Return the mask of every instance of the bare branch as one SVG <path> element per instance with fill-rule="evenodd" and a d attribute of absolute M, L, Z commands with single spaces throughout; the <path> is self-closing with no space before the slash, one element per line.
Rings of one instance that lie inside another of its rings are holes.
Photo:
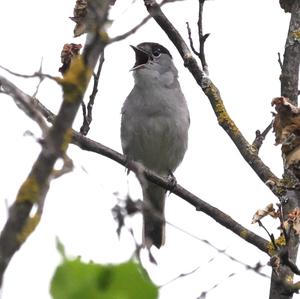
<path fill-rule="evenodd" d="M 186 22 L 187 29 L 188 33 L 189 43 L 190 41 L 190 46 L 194 54 L 199 57 L 200 53 L 195 49 L 192 37 L 191 29 L 189 25 L 189 22 Z"/>
<path fill-rule="evenodd" d="M 209 100 L 219 123 L 229 136 L 236 146 L 246 161 L 252 168 L 263 182 L 265 183 L 269 181 L 275 182 L 274 186 L 268 185 L 276 196 L 281 196 L 276 185 L 279 180 L 263 162 L 260 158 L 251 148 L 251 146 L 242 134 L 234 122 L 230 117 L 226 110 L 219 91 L 213 83 L 201 70 L 198 65 L 197 62 L 179 33 L 163 13 L 155 0 L 144 0 L 146 8 L 159 25 L 165 32 L 173 43 L 182 57 L 184 64 L 189 70 L 198 84 L 202 89 Z"/>
<path fill-rule="evenodd" d="M 131 29 L 123 34 L 117 36 L 110 39 L 110 43 L 112 43 L 120 41 L 127 38 L 128 37 L 133 34 L 145 24 L 151 19 L 151 15 L 150 17 L 149 15 L 145 17 L 141 22 Z"/>
<path fill-rule="evenodd" d="M 186 22 L 186 24 L 188 32 L 188 36 L 190 44 L 190 46 L 194 54 L 199 57 L 200 60 L 202 65 L 203 71 L 207 76 L 209 75 L 208 68 L 205 57 L 204 48 L 204 44 L 209 34 L 199 37 L 200 45 L 200 50 L 199 52 L 195 49 L 193 41 L 191 34 L 191 29 L 188 22 Z"/>
<path fill-rule="evenodd" d="M 147 15 L 141 22 L 128 31 L 122 34 L 117 36 L 110 39 L 109 43 L 112 43 L 120 41 L 125 39 L 136 32 L 138 30 L 144 25 L 152 18 L 151 15 Z M 173 3 L 177 1 L 182 1 L 180 0 L 164 0 L 158 5 L 161 7 L 164 5 L 169 3 Z"/>
<path fill-rule="evenodd" d="M 273 126 L 273 122 L 275 121 L 272 121 L 262 133 L 260 132 L 262 131 L 258 130 L 255 132 L 256 136 L 255 139 L 252 144 L 253 149 L 258 153 L 267 135 L 272 128 Z"/>
<path fill-rule="evenodd" d="M 42 149 L 28 176 L 20 188 L 15 201 L 10 208 L 9 212 L 9 216 L 0 235 L 0 284 L 2 284 L 3 275 L 11 259 L 15 253 L 27 239 L 39 223 L 42 213 L 39 208 L 33 217 L 29 216 L 33 207 L 43 202 L 49 188 L 49 183 L 52 177 L 54 165 L 58 158 L 63 157 L 67 149 L 72 137 L 71 127 L 82 100 L 90 79 L 93 70 L 100 54 L 106 45 L 106 42 L 101 39 L 99 32 L 107 21 L 109 5 L 109 0 L 94 0 L 89 2 L 89 13 L 93 15 L 94 29 L 89 32 L 86 44 L 82 55 L 77 57 L 73 62 L 60 83 L 63 89 L 63 101 L 59 112 L 51 128 L 45 138 Z"/>
<path fill-rule="evenodd" d="M 209 75 L 207 62 L 206 61 L 204 48 L 205 42 L 209 35 L 210 34 L 204 34 L 203 36 L 203 8 L 205 0 L 199 0 L 199 5 L 198 24 L 197 22 L 198 27 L 199 45 L 199 56 L 202 66 L 203 70 L 206 75 Z"/>
<path fill-rule="evenodd" d="M 37 85 L 34 93 L 32 97 L 36 97 L 37 95 L 42 82 L 43 82 L 44 78 L 39 78 L 39 81 Z M 43 57 L 41 60 L 40 67 L 38 72 L 41 73 L 42 73 L 42 71 Z"/>
<path fill-rule="evenodd" d="M 281 69 L 282 71 L 283 65 L 281 58 L 280 52 L 276 53 L 278 54 L 278 62 Z"/>
<path fill-rule="evenodd" d="M 298 99 L 299 70 L 300 56 L 300 37 L 299 33 L 300 23 L 300 1 L 280 0 L 280 3 L 285 10 L 291 12 L 291 17 L 289 26 L 288 35 L 286 40 L 285 49 L 283 57 L 283 62 L 281 63 L 281 74 L 280 78 L 281 86 L 281 96 L 289 99 L 293 105 L 297 107 Z M 296 262 L 298 252 L 299 240 L 299 235 L 292 230 L 288 232 L 284 231 L 286 243 L 283 249 L 287 251 L 286 252 L 288 259 L 284 262 L 281 257 L 281 262 L 284 265 L 279 265 L 277 271 L 273 271 L 271 280 L 270 293 L 270 298 L 292 298 L 293 292 L 299 292 L 299 285 L 292 283 L 295 267 L 291 266 Z M 289 217 L 289 213 L 300 206 L 299 205 L 300 192 L 295 187 L 287 192 L 287 201 L 283 202 L 282 207 L 282 222 Z M 284 176 L 288 176 L 289 168 L 287 165 L 287 156 L 284 152 L 285 148 L 283 145 L 282 149 L 285 165 L 285 172 Z M 295 176 L 297 172 L 292 169 L 293 175 Z M 298 179 L 296 183 L 300 183 Z"/>
<path fill-rule="evenodd" d="M 56 81 L 54 82 L 58 82 L 60 78 L 52 76 L 48 74 L 41 73 L 40 71 L 33 73 L 35 74 L 29 75 L 22 74 L 15 72 L 14 72 L 10 70 L 5 67 L 0 65 L 0 68 L 4 70 L 10 74 L 13 75 L 17 77 L 26 78 L 24 79 L 33 78 L 38 78 L 43 79 L 47 78 Z"/>
<path fill-rule="evenodd" d="M 153 172 L 147 169 L 140 164 L 133 161 L 128 162 L 125 156 L 93 140 L 92 140 L 73 130 L 72 133 L 72 143 L 84 150 L 100 154 L 126 167 L 130 167 L 130 170 L 134 171 L 138 171 L 143 174 L 149 180 L 154 183 L 155 183 L 177 195 L 195 207 L 197 211 L 201 211 L 208 215 L 220 224 L 233 232 L 246 241 L 252 244 L 264 252 L 268 254 L 268 246 L 269 242 L 242 226 L 230 217 L 221 211 L 205 202 L 179 185 L 179 184 L 174 185 L 172 181 L 167 178 L 159 176 Z M 55 115 L 34 98 L 34 103 L 44 116 L 52 122 L 55 118 Z"/>
<path fill-rule="evenodd" d="M 83 117 L 83 123 L 80 129 L 80 133 L 86 136 L 88 132 L 90 129 L 90 125 L 92 121 L 92 111 L 96 95 L 97 95 L 98 89 L 99 80 L 105 58 L 104 57 L 104 52 L 102 52 L 102 53 L 99 60 L 98 68 L 96 74 L 94 74 L 94 81 L 92 93 L 91 93 L 87 107 L 85 105 L 83 101 L 82 103 Z"/>
<path fill-rule="evenodd" d="M 48 127 L 43 118 L 43 117 L 40 112 L 31 105 L 31 97 L 24 93 L 19 89 L 12 83 L 6 79 L 4 77 L 0 76 L 0 92 L 4 93 L 12 97 L 14 100 L 16 104 L 22 111 L 39 125 L 42 131 L 43 136 L 45 136 L 46 135 L 48 131 Z"/>
<path fill-rule="evenodd" d="M 274 238 L 274 235 L 269 233 L 269 232 L 266 228 L 261 221 L 261 220 L 256 221 L 258 222 L 259 226 L 263 228 L 269 237 L 275 250 L 277 250 L 277 246 Z"/>
<path fill-rule="evenodd" d="M 201 211 L 213 218 L 216 221 L 233 232 L 246 241 L 252 244 L 264 252 L 268 254 L 268 242 L 264 239 L 242 226 L 227 215 L 221 211 L 205 202 L 179 185 L 179 184 L 174 185 L 173 181 L 167 178 L 159 176 L 153 172 L 145 168 L 139 163 L 132 161 L 129 163 L 125 156 L 99 143 L 84 136 L 76 131 L 72 130 L 72 138 L 71 142 L 84 150 L 94 152 L 109 158 L 126 167 L 129 166 L 132 171 L 138 171 L 144 175 L 150 181 L 159 185 L 177 195 L 195 207 L 197 211 Z M 38 109 L 48 121 L 55 124 L 56 116 L 36 99 L 32 97 L 32 105 Z M 0 243 L 0 249 L 1 247 L 1 241 Z"/>
<path fill-rule="evenodd" d="M 299 68 L 300 56 L 300 35 L 299 31 L 300 25 L 300 1 L 288 1 L 293 3 L 292 8 L 291 17 L 288 35 L 286 42 L 285 47 L 284 59 L 282 65 L 282 72 L 280 77 L 281 83 L 281 96 L 287 97 L 295 105 L 297 105 L 298 101 Z M 282 2 L 287 2 L 286 0 Z"/>
<path fill-rule="evenodd" d="M 152 182 L 157 184 L 177 195 L 195 207 L 197 211 L 201 211 L 210 216 L 219 223 L 247 241 L 257 247 L 264 252 L 268 254 L 268 242 L 262 238 L 242 226 L 227 215 L 214 207 L 213 207 L 185 189 L 178 184 L 175 186 L 166 178 L 158 176 L 151 171 L 144 168 L 143 172 L 144 172 L 146 178 Z M 101 144 L 74 132 L 72 142 L 84 150 L 91 151 L 107 157 L 115 161 L 124 166 L 128 166 L 128 162 L 124 156 L 113 150 Z M 131 166 L 131 170 L 136 170 L 139 166 L 132 162 Z"/>

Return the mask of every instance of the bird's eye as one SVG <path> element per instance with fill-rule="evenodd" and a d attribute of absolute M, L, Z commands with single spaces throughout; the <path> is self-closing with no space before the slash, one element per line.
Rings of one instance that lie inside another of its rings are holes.
<path fill-rule="evenodd" d="M 162 53 L 158 50 L 154 50 L 153 53 L 154 58 L 155 57 L 159 57 L 161 54 Z"/>

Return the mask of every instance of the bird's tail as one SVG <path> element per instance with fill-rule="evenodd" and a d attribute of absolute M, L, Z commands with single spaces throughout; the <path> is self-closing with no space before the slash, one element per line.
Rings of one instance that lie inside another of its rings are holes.
<path fill-rule="evenodd" d="M 143 245 L 149 248 L 154 244 L 158 249 L 164 244 L 165 240 L 165 224 L 164 211 L 166 190 L 151 182 L 147 182 L 146 186 L 143 186 Z"/>

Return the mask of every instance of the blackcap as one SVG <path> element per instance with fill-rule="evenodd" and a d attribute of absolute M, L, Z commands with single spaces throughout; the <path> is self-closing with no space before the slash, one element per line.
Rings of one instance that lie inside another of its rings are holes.
<path fill-rule="evenodd" d="M 140 44 L 136 47 L 132 46 L 135 53 L 135 63 L 132 69 L 134 78 L 134 87 L 126 99 L 122 108 L 121 133 L 121 139 L 123 151 L 129 161 L 133 160 L 141 163 L 147 168 L 162 176 L 167 176 L 174 171 L 181 162 L 187 149 L 189 124 L 190 124 L 188 108 L 178 80 L 178 72 L 173 63 L 171 54 L 166 48 L 157 43 L 146 42 Z M 165 243 L 165 224 L 164 211 L 166 190 L 153 183 L 138 177 L 143 191 L 143 245 L 149 248 L 153 245 L 159 248 Z"/>

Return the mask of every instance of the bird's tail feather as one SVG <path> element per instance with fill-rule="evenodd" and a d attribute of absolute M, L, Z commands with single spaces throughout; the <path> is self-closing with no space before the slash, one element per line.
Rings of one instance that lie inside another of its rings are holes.
<path fill-rule="evenodd" d="M 158 249 L 164 244 L 165 240 L 165 224 L 164 211 L 166 190 L 151 182 L 147 182 L 146 186 L 143 186 L 143 245 L 149 248 L 154 244 Z"/>

